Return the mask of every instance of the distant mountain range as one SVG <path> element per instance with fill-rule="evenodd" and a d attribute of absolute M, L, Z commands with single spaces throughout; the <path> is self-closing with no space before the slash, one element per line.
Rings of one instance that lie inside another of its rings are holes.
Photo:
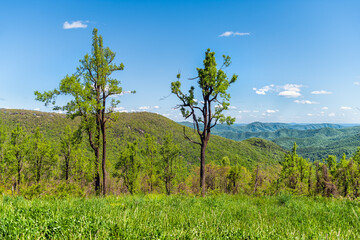
<path fill-rule="evenodd" d="M 329 128 L 338 129 L 345 128 L 346 126 L 338 124 L 323 123 L 319 124 L 300 124 L 278 123 L 270 123 L 254 122 L 249 124 L 236 124 L 229 126 L 224 124 L 220 124 L 216 125 L 213 129 L 213 133 L 218 132 L 228 131 L 235 132 L 249 132 L 253 133 L 266 132 L 274 132 L 281 129 L 307 130 L 311 130 L 325 128 Z M 180 122 L 180 124 L 190 127 L 194 127 L 193 123 L 189 122 Z"/>
<path fill-rule="evenodd" d="M 255 137 L 273 141 L 287 150 L 291 150 L 294 142 L 296 142 L 298 146 L 298 153 L 304 157 L 313 160 L 321 159 L 325 158 L 329 155 L 336 155 L 339 159 L 344 153 L 349 156 L 353 155 L 359 145 L 360 147 L 360 126 L 336 124 L 322 123 L 324 124 L 298 124 L 276 123 L 267 123 L 256 122 L 248 124 L 236 124 L 231 126 L 223 125 L 218 125 L 214 127 L 212 133 L 223 137 L 239 141 Z M 182 125 L 193 127 L 193 124 L 188 122 L 181 122 Z"/>

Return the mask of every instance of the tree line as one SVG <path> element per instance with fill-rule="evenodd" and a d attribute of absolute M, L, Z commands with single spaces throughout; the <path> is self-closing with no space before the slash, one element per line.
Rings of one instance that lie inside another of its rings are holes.
<path fill-rule="evenodd" d="M 13 194 L 32 196 L 44 194 L 74 192 L 74 189 L 83 195 L 87 193 L 95 194 L 93 187 L 94 169 L 91 151 L 84 148 L 85 140 L 77 129 L 67 126 L 57 142 L 49 141 L 38 128 L 31 131 L 24 130 L 19 124 L 12 129 L 7 129 L 4 125 L 0 125 L 0 191 L 11 190 Z M 321 195 L 328 197 L 346 197 L 354 199 L 359 197 L 360 191 L 360 148 L 348 159 L 345 154 L 339 161 L 332 154 L 328 158 L 313 162 L 307 160 L 297 154 L 297 147 L 295 143 L 292 151 L 286 153 L 280 165 L 264 167 L 259 165 L 250 169 L 237 164 L 231 166 L 229 157 L 224 156 L 218 164 L 212 162 L 205 165 L 205 189 L 208 194 L 216 194 L 220 193 L 258 195 L 273 195 L 283 193 L 311 196 Z M 118 150 L 113 169 L 108 177 L 111 183 L 108 189 L 110 194 L 128 193 L 132 194 L 141 193 L 145 194 L 154 193 L 195 195 L 201 193 L 199 166 L 188 166 L 186 161 L 180 153 L 179 145 L 175 143 L 171 132 L 167 132 L 161 139 L 146 133 L 143 140 L 131 135 L 125 147 Z"/>

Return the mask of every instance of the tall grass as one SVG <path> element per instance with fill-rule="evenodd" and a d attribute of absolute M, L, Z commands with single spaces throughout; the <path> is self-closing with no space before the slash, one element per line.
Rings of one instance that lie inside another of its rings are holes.
<path fill-rule="evenodd" d="M 355 201 L 321 198 L 293 197 L 285 195 L 274 197 L 231 196 L 227 195 L 202 198 L 179 196 L 146 195 L 148 196 L 129 196 L 83 199 L 79 198 L 57 199 L 42 199 L 26 200 L 20 197 L 3 197 L 0 203 L 0 239 L 6 239 L 355 239 L 360 237 L 360 203 Z"/>

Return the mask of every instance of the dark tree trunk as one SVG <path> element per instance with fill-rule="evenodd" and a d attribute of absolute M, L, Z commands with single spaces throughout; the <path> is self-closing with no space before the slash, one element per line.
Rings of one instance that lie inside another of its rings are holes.
<path fill-rule="evenodd" d="M 95 170 L 94 183 L 95 191 L 96 195 L 99 195 L 100 191 L 100 183 L 99 166 L 99 149 L 95 149 Z"/>
<path fill-rule="evenodd" d="M 105 197 L 106 193 L 106 160 L 106 134 L 105 123 L 103 123 L 101 127 L 102 127 L 102 131 L 103 141 L 102 158 L 102 168 L 103 180 L 102 193 Z"/>
<path fill-rule="evenodd" d="M 18 173 L 17 181 L 17 185 L 19 188 L 21 181 L 21 161 L 19 158 L 18 163 L 18 168 L 17 175 Z"/>
<path fill-rule="evenodd" d="M 257 165 L 256 172 L 255 180 L 253 192 L 255 194 L 257 190 L 257 188 L 259 184 L 259 165 Z"/>
<path fill-rule="evenodd" d="M 321 188 L 320 175 L 319 171 L 320 171 L 319 163 L 317 161 L 316 163 L 316 192 L 317 194 L 321 192 Z"/>
<path fill-rule="evenodd" d="M 21 159 L 19 155 L 19 153 L 17 153 L 16 157 L 18 162 L 17 163 L 17 183 L 18 191 L 19 193 L 19 188 L 21 181 L 21 167 L 22 169 L 21 163 Z"/>
<path fill-rule="evenodd" d="M 165 186 L 166 184 L 166 189 L 167 195 L 170 195 L 171 193 L 171 184 L 169 179 L 167 179 L 166 183 Z"/>
<path fill-rule="evenodd" d="M 69 177 L 69 157 L 67 156 L 65 156 L 65 180 L 68 181 Z"/>
<path fill-rule="evenodd" d="M 308 190 L 309 196 L 311 194 L 312 184 L 312 178 L 311 180 L 312 174 L 312 167 L 311 163 L 309 167 L 309 171 L 308 186 Z"/>
<path fill-rule="evenodd" d="M 201 145 L 201 151 L 200 168 L 200 185 L 201 193 L 202 197 L 205 197 L 205 193 L 206 191 L 205 186 L 206 188 L 205 179 L 205 157 L 207 142 L 204 141 Z"/>

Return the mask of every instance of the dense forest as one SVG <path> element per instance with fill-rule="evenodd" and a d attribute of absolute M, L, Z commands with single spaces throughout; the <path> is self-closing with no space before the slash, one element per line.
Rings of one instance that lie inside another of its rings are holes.
<path fill-rule="evenodd" d="M 336 124 L 297 124 L 275 123 L 265 123 L 256 122 L 244 125 L 236 124 L 230 126 L 218 125 L 213 129 L 213 134 L 238 141 L 256 137 L 272 141 L 290 152 L 295 141 L 298 145 L 298 153 L 303 157 L 313 161 L 326 158 L 330 155 L 335 155 L 339 160 L 343 154 L 350 155 L 354 155 L 360 142 L 360 126 L 351 126 Z M 189 122 L 181 122 L 180 124 L 190 127 L 194 126 Z"/>
<path fill-rule="evenodd" d="M 52 195 L 66 196 L 70 195 L 82 196 L 95 194 L 93 187 L 93 158 L 86 140 L 77 130 L 76 126 L 80 122 L 77 118 L 73 120 L 62 114 L 23 110 L 1 109 L 0 116 L 2 120 L 1 129 L 1 191 L 5 194 L 17 194 L 30 198 L 37 196 Z M 206 190 L 208 194 L 223 193 L 239 194 L 273 195 L 285 192 L 302 195 L 344 196 L 357 199 L 359 192 L 359 166 L 360 152 L 338 159 L 334 156 L 311 162 L 298 155 L 296 145 L 288 152 L 270 141 L 254 138 L 238 142 L 213 135 L 209 145 L 206 169 Z M 117 113 L 117 120 L 109 127 L 108 166 L 108 194 L 135 193 L 155 193 L 197 195 L 200 190 L 199 184 L 198 147 L 185 140 L 183 134 L 183 126 L 157 114 L 142 112 L 136 113 Z M 189 135 L 195 138 L 195 134 L 190 128 L 186 130 Z"/>

